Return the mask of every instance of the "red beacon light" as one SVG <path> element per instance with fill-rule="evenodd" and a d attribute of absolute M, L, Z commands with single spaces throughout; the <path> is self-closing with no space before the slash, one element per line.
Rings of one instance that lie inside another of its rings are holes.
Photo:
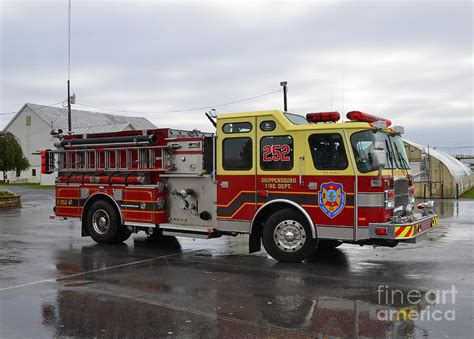
<path fill-rule="evenodd" d="M 306 115 L 306 119 L 307 121 L 312 123 L 325 122 L 337 122 L 340 118 L 340 114 L 337 112 L 318 112 L 316 113 L 307 113 Z"/>
<path fill-rule="evenodd" d="M 352 112 L 348 112 L 346 116 L 349 120 L 354 121 L 365 122 L 370 123 L 374 123 L 378 121 L 380 121 L 385 122 L 387 127 L 391 125 L 391 121 L 388 119 L 369 114 L 363 112 L 357 111 L 350 111 Z"/>

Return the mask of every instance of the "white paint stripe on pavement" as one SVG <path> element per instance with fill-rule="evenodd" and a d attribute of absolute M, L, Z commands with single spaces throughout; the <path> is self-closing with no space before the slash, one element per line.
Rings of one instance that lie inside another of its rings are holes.
<path fill-rule="evenodd" d="M 52 282 L 52 283 L 67 279 L 98 272 L 105 271 L 117 268 L 125 267 L 135 265 L 152 261 L 189 253 L 199 251 L 197 250 L 193 250 L 191 251 L 183 252 L 166 255 L 156 257 L 137 261 L 116 265 L 88 271 L 77 273 L 56 278 L 45 279 L 23 284 L 16 285 L 3 288 L 0 288 L 0 292 L 31 286 L 40 284 L 45 283 Z"/>

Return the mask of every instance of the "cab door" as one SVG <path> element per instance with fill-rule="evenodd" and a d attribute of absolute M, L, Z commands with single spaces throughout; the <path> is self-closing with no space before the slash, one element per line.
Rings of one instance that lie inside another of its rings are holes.
<path fill-rule="evenodd" d="M 310 214 L 318 228 L 318 237 L 323 238 L 353 239 L 355 230 L 354 198 L 355 182 L 354 170 L 350 160 L 349 145 L 346 145 L 344 131 L 337 129 L 307 131 L 306 137 L 309 150 L 306 165 L 306 183 L 309 189 L 313 191 L 317 198 L 317 207 L 309 208 Z"/>
<path fill-rule="evenodd" d="M 257 120 L 257 125 L 258 129 L 257 134 L 258 165 L 257 172 L 257 203 L 259 207 L 275 199 L 281 199 L 291 201 L 303 206 L 307 204 L 309 198 L 304 183 L 304 149 L 303 140 L 301 132 L 295 132 L 291 133 L 280 126 L 279 122 L 274 120 L 272 116 L 260 116 Z"/>
<path fill-rule="evenodd" d="M 240 117 L 238 118 L 222 118 L 217 120 L 217 135 L 218 133 L 217 148 L 217 217 L 220 229 L 240 231 L 248 231 L 248 226 L 254 215 L 256 210 L 256 129 L 255 125 L 256 121 L 255 117 Z"/>

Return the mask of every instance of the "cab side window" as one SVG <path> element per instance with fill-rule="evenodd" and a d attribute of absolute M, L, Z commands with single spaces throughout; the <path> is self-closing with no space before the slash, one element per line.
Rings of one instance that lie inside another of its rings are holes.
<path fill-rule="evenodd" d="M 266 171 L 291 170 L 293 167 L 293 138 L 290 136 L 267 136 L 260 139 L 260 165 L 261 169 Z"/>
<path fill-rule="evenodd" d="M 309 144 L 314 165 L 317 170 L 345 170 L 348 166 L 348 162 L 344 146 L 344 143 L 341 135 L 336 133 L 329 134 L 314 134 L 309 137 Z"/>
<path fill-rule="evenodd" d="M 242 133 L 247 133 L 251 131 L 252 129 L 252 124 L 249 122 L 239 122 L 235 123 L 228 123 L 224 124 L 222 128 L 223 132 L 227 134 Z"/>
<path fill-rule="evenodd" d="M 239 137 L 237 138 L 227 138 L 223 140 L 223 168 L 228 171 L 235 170 L 249 170 L 253 167 L 252 154 L 252 139 L 248 137 Z"/>

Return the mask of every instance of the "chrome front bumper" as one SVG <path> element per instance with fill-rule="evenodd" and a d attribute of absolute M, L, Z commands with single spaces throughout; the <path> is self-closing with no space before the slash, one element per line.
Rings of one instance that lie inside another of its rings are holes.
<path fill-rule="evenodd" d="M 430 214 L 430 215 L 405 223 L 397 224 L 389 223 L 369 223 L 369 237 L 372 239 L 376 239 L 393 240 L 407 242 L 417 242 L 417 240 L 421 240 L 425 238 L 426 233 L 438 227 L 438 214 Z"/>

